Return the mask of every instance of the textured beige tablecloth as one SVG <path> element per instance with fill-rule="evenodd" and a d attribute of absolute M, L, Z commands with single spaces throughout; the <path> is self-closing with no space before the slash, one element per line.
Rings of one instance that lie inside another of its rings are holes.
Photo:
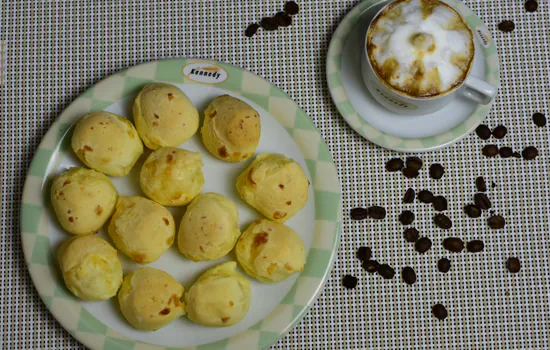
<path fill-rule="evenodd" d="M 283 349 L 357 349 L 361 348 L 422 349 L 550 349 L 550 307 L 549 146 L 550 126 L 537 128 L 530 119 L 533 112 L 549 113 L 550 24 L 548 0 L 541 0 L 538 13 L 526 13 L 521 0 L 471 0 L 465 1 L 486 23 L 497 43 L 501 62 L 501 89 L 487 122 L 492 127 L 502 123 L 508 127 L 509 135 L 495 143 L 519 150 L 534 144 L 541 153 L 535 161 L 482 157 L 480 151 L 485 142 L 472 135 L 452 147 L 421 156 L 426 164 L 440 162 L 448 170 L 441 181 L 428 180 L 427 171 L 413 181 L 384 171 L 384 162 L 397 154 L 377 147 L 354 132 L 338 114 L 328 94 L 325 76 L 325 56 L 332 33 L 356 1 L 300 1 L 301 10 L 292 27 L 248 39 L 242 33 L 249 23 L 280 11 L 285 1 L 102 1 L 4 0 L 0 2 L 0 39 L 6 43 L 4 54 L 6 65 L 0 90 L 0 106 L 2 201 L 2 232 L 0 282 L 1 344 L 2 349 L 68 349 L 83 347 L 53 319 L 38 296 L 27 272 L 20 243 L 19 202 L 27 168 L 40 140 L 59 113 L 77 96 L 101 79 L 117 71 L 139 63 L 170 57 L 195 57 L 219 60 L 239 66 L 261 75 L 287 92 L 313 119 L 328 144 L 337 165 L 342 186 L 345 217 L 341 247 L 332 275 L 318 301 L 299 325 L 273 347 Z M 455 233 L 466 239 L 482 238 L 487 246 L 483 254 L 453 256 L 453 267 L 447 275 L 436 273 L 437 258 L 447 255 L 438 244 L 445 234 L 435 229 L 431 221 L 432 212 L 419 203 L 412 205 L 418 229 L 438 242 L 430 253 L 420 257 L 402 238 L 402 227 L 396 219 L 402 209 L 401 197 L 407 188 L 427 189 L 447 197 Z M 507 217 L 506 229 L 492 232 L 483 222 L 468 220 L 461 207 L 472 199 L 475 177 L 481 175 L 497 184 L 489 193 L 495 210 Z M 408 264 L 416 269 L 420 281 L 412 288 L 401 282 L 399 276 L 390 282 L 363 272 L 354 254 L 359 245 L 371 246 L 377 259 L 400 268 Z M 377 204 L 388 208 L 388 220 L 351 222 L 347 214 L 350 208 Z M 431 315 L 430 306 L 440 301 L 449 309 L 449 318 L 441 323 Z M 514 276 L 506 272 L 503 262 L 513 254 L 521 259 L 522 271 Z M 359 277 L 359 286 L 353 290 L 343 289 L 340 279 L 348 273 Z M 500 33 L 495 27 L 503 19 L 513 20 L 517 28 L 511 33 Z"/>

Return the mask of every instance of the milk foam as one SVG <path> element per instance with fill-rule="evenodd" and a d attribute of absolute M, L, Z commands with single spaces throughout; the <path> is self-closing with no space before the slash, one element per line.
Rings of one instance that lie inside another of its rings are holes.
<path fill-rule="evenodd" d="M 413 96 L 427 96 L 439 94 L 449 90 L 461 82 L 467 74 L 473 55 L 473 41 L 471 32 L 456 12 L 441 3 L 435 3 L 435 7 L 428 9 L 428 5 L 434 6 L 434 1 L 418 0 L 408 0 L 397 4 L 381 14 L 379 18 L 370 28 L 368 42 L 369 56 L 373 66 L 386 82 L 395 88 Z"/>

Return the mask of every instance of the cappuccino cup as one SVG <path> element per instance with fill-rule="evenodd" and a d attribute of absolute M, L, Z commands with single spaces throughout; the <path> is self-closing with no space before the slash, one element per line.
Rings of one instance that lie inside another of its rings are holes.
<path fill-rule="evenodd" d="M 496 87 L 480 79 L 470 76 L 475 54 L 475 47 L 473 34 L 467 24 L 457 11 L 447 4 L 438 0 L 396 0 L 385 6 L 375 15 L 368 28 L 362 50 L 361 65 L 362 76 L 367 89 L 380 104 L 394 113 L 410 115 L 419 115 L 431 113 L 443 108 L 460 94 L 479 104 L 489 104 L 498 92 Z"/>

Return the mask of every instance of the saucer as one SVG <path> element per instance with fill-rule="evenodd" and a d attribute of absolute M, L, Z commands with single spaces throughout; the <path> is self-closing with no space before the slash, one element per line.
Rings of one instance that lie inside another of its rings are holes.
<path fill-rule="evenodd" d="M 330 94 L 341 115 L 354 130 L 370 141 L 384 148 L 404 152 L 426 152 L 452 145 L 473 131 L 485 118 L 489 112 L 494 99 L 487 105 L 480 105 L 462 96 L 458 97 L 442 109 L 433 113 L 418 116 L 398 115 L 386 109 L 377 102 L 368 91 L 362 80 L 360 63 L 361 57 L 361 49 L 364 44 L 364 34 L 373 16 L 391 0 L 364 0 L 349 12 L 338 27 L 332 38 L 327 55 L 327 77 Z M 480 78 L 497 87 L 500 85 L 499 72 L 499 61 L 496 46 L 486 26 L 476 14 L 458 0 L 444 1 L 457 10 L 469 26 L 475 38 L 476 53 L 470 75 Z"/>

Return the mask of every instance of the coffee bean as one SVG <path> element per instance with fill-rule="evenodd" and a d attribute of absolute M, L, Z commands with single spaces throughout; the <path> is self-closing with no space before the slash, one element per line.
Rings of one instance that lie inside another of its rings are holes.
<path fill-rule="evenodd" d="M 406 192 L 404 196 L 403 201 L 405 203 L 409 203 L 407 204 L 413 203 L 415 195 L 415 191 L 411 188 L 409 188 Z"/>
<path fill-rule="evenodd" d="M 525 160 L 531 160 L 535 159 L 538 155 L 538 150 L 533 146 L 528 146 L 522 151 L 522 155 Z"/>
<path fill-rule="evenodd" d="M 415 271 L 410 267 L 406 267 L 402 269 L 402 277 L 405 283 L 411 285 L 415 283 L 417 279 Z"/>
<path fill-rule="evenodd" d="M 448 237 L 443 240 L 443 247 L 447 250 L 458 253 L 459 252 L 461 252 L 464 248 L 464 243 L 460 238 L 454 237 Z"/>
<path fill-rule="evenodd" d="M 362 261 L 370 260 L 372 256 L 372 252 L 371 248 L 362 246 L 357 250 L 356 254 L 357 258 Z"/>
<path fill-rule="evenodd" d="M 256 23 L 253 23 L 249 25 L 245 31 L 245 36 L 248 37 L 252 37 L 256 33 L 260 26 Z"/>
<path fill-rule="evenodd" d="M 423 190 L 418 193 L 418 197 L 417 197 L 420 202 L 428 204 L 432 202 L 433 200 L 433 193 L 427 190 Z"/>
<path fill-rule="evenodd" d="M 492 182 L 491 185 L 492 188 L 495 188 L 496 187 L 496 183 L 494 182 Z"/>
<path fill-rule="evenodd" d="M 544 127 L 546 125 L 547 121 L 547 120 L 544 114 L 537 112 L 538 113 L 534 113 L 532 117 L 534 124 L 540 127 Z"/>
<path fill-rule="evenodd" d="M 481 124 L 483 125 L 479 125 L 476 129 L 476 133 L 481 139 L 485 140 L 489 139 L 491 135 L 491 131 L 489 127 L 487 125 Z"/>
<path fill-rule="evenodd" d="M 488 223 L 491 229 L 500 229 L 504 228 L 505 224 L 505 220 L 502 216 L 498 215 L 493 215 L 488 219 Z"/>
<path fill-rule="evenodd" d="M 486 192 L 487 190 L 485 179 L 481 176 L 480 176 L 475 179 L 476 188 L 477 188 L 479 192 Z"/>
<path fill-rule="evenodd" d="M 466 247 L 469 252 L 475 253 L 483 251 L 484 247 L 484 245 L 483 241 L 479 240 L 473 240 L 468 242 Z"/>
<path fill-rule="evenodd" d="M 447 210 L 448 206 L 446 198 L 442 196 L 435 196 L 433 199 L 432 203 L 433 207 L 436 211 L 443 211 Z"/>
<path fill-rule="evenodd" d="M 506 266 L 510 273 L 516 273 L 520 271 L 521 267 L 521 264 L 518 258 L 514 257 L 509 257 L 506 263 Z"/>
<path fill-rule="evenodd" d="M 406 178 L 414 178 L 418 177 L 419 173 L 418 170 L 411 168 L 407 167 L 405 168 L 404 168 L 402 172 Z"/>
<path fill-rule="evenodd" d="M 384 219 L 386 216 L 386 212 L 385 208 L 378 206 L 372 206 L 367 209 L 368 213 L 368 216 L 374 219 L 379 219 L 377 220 Z"/>
<path fill-rule="evenodd" d="M 393 278 L 395 274 L 395 270 L 387 264 L 381 264 L 383 265 L 379 265 L 378 270 L 379 275 L 386 279 L 391 279 Z"/>
<path fill-rule="evenodd" d="M 501 147 L 499 150 L 499 154 L 501 158 L 508 158 L 512 156 L 513 155 L 513 151 L 511 147 L 504 146 L 506 147 Z"/>
<path fill-rule="evenodd" d="M 409 225 L 414 221 L 415 217 L 414 213 L 408 210 L 406 210 L 402 212 L 399 217 L 399 221 L 404 225 Z"/>
<path fill-rule="evenodd" d="M 479 208 L 483 210 L 487 210 L 492 207 L 492 203 L 491 202 L 485 193 L 478 193 L 474 195 L 474 201 L 475 203 Z"/>
<path fill-rule="evenodd" d="M 278 25 L 274 18 L 270 17 L 263 17 L 260 22 L 260 26 L 265 30 L 269 31 L 273 31 L 277 30 L 278 26 Z"/>
<path fill-rule="evenodd" d="M 283 27 L 287 27 L 291 25 L 292 23 L 292 19 L 287 13 L 283 12 L 279 12 L 273 17 L 278 26 Z"/>
<path fill-rule="evenodd" d="M 393 172 L 401 170 L 404 166 L 404 163 L 402 159 L 398 158 L 392 158 L 394 159 L 390 159 L 386 164 L 385 167 L 388 172 Z"/>
<path fill-rule="evenodd" d="M 299 7 L 297 3 L 293 1 L 288 1 L 285 5 L 285 12 L 286 12 L 290 15 L 294 15 L 298 13 L 299 11 Z"/>
<path fill-rule="evenodd" d="M 435 163 L 431 165 L 429 171 L 430 177 L 433 179 L 441 179 L 445 172 L 444 168 L 441 164 Z"/>
<path fill-rule="evenodd" d="M 471 218 L 477 218 L 481 216 L 481 210 L 477 205 L 473 204 L 469 204 L 464 207 L 464 209 L 465 213 Z"/>
<path fill-rule="evenodd" d="M 352 289 L 356 287 L 357 283 L 357 278 L 353 276 L 349 275 L 345 275 L 343 279 L 343 286 L 348 289 Z"/>
<path fill-rule="evenodd" d="M 509 20 L 505 20 L 498 24 L 498 29 L 503 32 L 510 32 L 514 30 L 515 28 L 515 23 Z"/>
<path fill-rule="evenodd" d="M 493 129 L 492 133 L 495 138 L 500 139 L 504 138 L 507 133 L 507 129 L 506 127 L 502 125 L 498 125 L 495 129 Z"/>
<path fill-rule="evenodd" d="M 495 157 L 497 154 L 498 156 L 498 147 L 495 145 L 487 145 L 482 148 L 482 154 L 487 157 Z"/>
<path fill-rule="evenodd" d="M 450 270 L 451 265 L 450 260 L 446 258 L 441 258 L 438 262 L 437 264 L 439 272 L 446 273 Z"/>
<path fill-rule="evenodd" d="M 417 252 L 422 254 L 431 249 L 432 243 L 430 239 L 426 237 L 421 237 L 415 244 L 415 249 Z"/>
<path fill-rule="evenodd" d="M 422 168 L 423 162 L 420 158 L 416 157 L 408 157 L 406 160 L 406 167 L 411 168 L 418 170 L 419 170 Z"/>
<path fill-rule="evenodd" d="M 372 273 L 376 272 L 379 266 L 379 264 L 377 261 L 371 260 L 367 260 L 362 263 L 362 268 L 367 271 L 367 272 Z"/>
<path fill-rule="evenodd" d="M 368 216 L 368 210 L 364 208 L 358 207 L 359 208 L 354 208 L 350 210 L 350 216 L 352 220 L 363 220 L 367 218 Z"/>
<path fill-rule="evenodd" d="M 525 3 L 525 10 L 528 12 L 536 12 L 538 8 L 538 2 L 535 0 L 527 0 Z"/>
<path fill-rule="evenodd" d="M 434 216 L 434 223 L 440 228 L 444 229 L 448 229 L 452 227 L 452 222 L 450 219 L 450 218 L 443 214 L 438 214 Z"/>
<path fill-rule="evenodd" d="M 409 227 L 411 228 L 406 228 L 404 231 L 404 237 L 407 242 L 412 243 L 417 242 L 419 238 L 419 233 L 417 229 L 413 227 Z"/>
<path fill-rule="evenodd" d="M 521 154 L 518 152 L 514 152 L 512 155 L 512 157 L 517 158 L 521 158 Z"/>
<path fill-rule="evenodd" d="M 432 312 L 435 317 L 440 320 L 447 318 L 448 314 L 448 313 L 444 306 L 440 304 L 435 304 L 437 305 L 432 306 Z"/>

